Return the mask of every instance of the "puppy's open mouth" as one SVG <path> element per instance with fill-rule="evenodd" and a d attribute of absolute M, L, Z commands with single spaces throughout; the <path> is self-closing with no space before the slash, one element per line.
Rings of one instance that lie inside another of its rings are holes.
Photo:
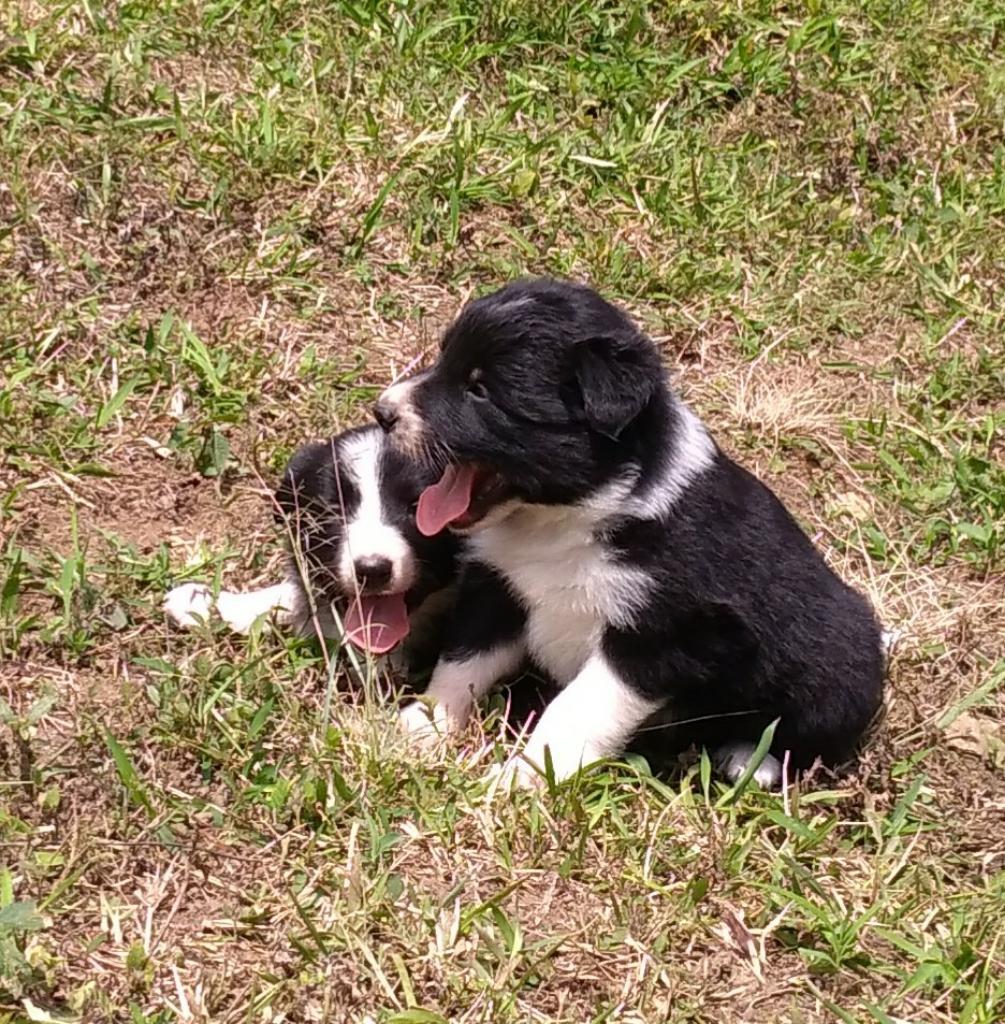
<path fill-rule="evenodd" d="M 416 516 L 416 526 L 425 537 L 434 536 L 448 526 L 463 529 L 474 525 L 494 507 L 510 495 L 510 487 L 500 474 L 484 467 L 473 464 L 448 465 L 439 481 L 424 490 L 419 499 Z"/>
<path fill-rule="evenodd" d="M 343 619 L 344 632 L 348 640 L 361 649 L 372 654 L 383 654 L 391 650 L 407 636 L 410 628 L 405 592 L 375 595 L 361 594 L 351 599 Z"/>

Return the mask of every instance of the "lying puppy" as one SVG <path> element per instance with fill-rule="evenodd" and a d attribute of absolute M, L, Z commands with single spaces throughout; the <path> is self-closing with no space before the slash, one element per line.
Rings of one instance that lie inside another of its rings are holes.
<path fill-rule="evenodd" d="M 379 427 L 369 425 L 344 432 L 328 441 L 306 445 L 292 457 L 276 494 L 277 517 L 290 540 L 290 558 L 286 580 L 271 587 L 244 593 L 221 591 L 214 603 L 212 591 L 204 584 L 188 583 L 176 587 L 165 596 L 164 609 L 176 623 L 189 627 L 215 610 L 232 629 L 245 634 L 256 620 L 266 614 L 301 631 L 318 630 L 327 637 L 344 637 L 365 651 L 381 655 L 410 640 L 428 644 L 456 573 L 457 540 L 447 533 L 426 537 L 415 526 L 415 506 L 422 491 L 435 480 L 437 473 L 392 449 Z"/>
<path fill-rule="evenodd" d="M 435 465 L 442 475 L 417 503 L 418 530 L 432 538 L 448 528 L 465 537 L 468 552 L 449 636 L 427 691 L 428 703 L 414 702 L 403 710 L 403 726 L 426 736 L 462 729 L 475 701 L 528 657 L 564 687 L 544 712 L 514 770 L 518 781 L 531 781 L 549 752 L 558 779 L 593 761 L 621 751 L 635 737 L 669 736 L 675 723 L 691 723 L 690 739 L 718 747 L 720 765 L 734 777 L 741 772 L 764 728 L 778 718 L 771 751 L 777 759 L 788 752 L 793 767 L 843 761 L 853 751 L 880 705 L 884 670 L 880 630 L 867 601 L 837 578 L 770 490 L 721 452 L 699 419 L 671 392 L 657 349 L 625 315 L 586 287 L 546 280 L 517 282 L 467 305 L 443 337 L 441 357 L 433 367 L 386 390 L 374 415 L 400 452 Z M 761 782 L 777 781 L 776 761 L 758 775 Z"/>

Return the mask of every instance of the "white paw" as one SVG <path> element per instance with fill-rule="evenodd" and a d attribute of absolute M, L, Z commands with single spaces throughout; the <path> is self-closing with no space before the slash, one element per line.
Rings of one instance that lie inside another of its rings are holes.
<path fill-rule="evenodd" d="M 419 749 L 433 749 L 444 741 L 446 737 L 463 727 L 448 715 L 444 705 L 437 703 L 431 705 L 423 701 L 414 701 L 403 708 L 399 714 L 399 727 L 409 737 L 409 742 Z"/>
<path fill-rule="evenodd" d="M 537 744 L 532 737 L 526 749 L 501 765 L 495 766 L 488 774 L 490 792 L 511 792 L 514 788 L 527 789 L 543 788 L 546 782 L 546 764 L 549 757 L 555 782 L 561 782 L 571 777 L 581 770 L 603 759 L 604 755 L 588 744 L 573 743 Z"/>
<path fill-rule="evenodd" d="M 212 593 L 209 587 L 203 584 L 189 582 L 175 587 L 166 594 L 162 606 L 164 611 L 175 624 L 183 628 L 191 628 L 199 624 L 208 622 L 214 605 Z"/>
<path fill-rule="evenodd" d="M 559 736 L 552 740 L 542 740 L 533 734 L 523 754 L 523 759 L 536 767 L 539 773 L 545 773 L 546 759 L 550 757 L 552 771 L 556 782 L 561 782 L 604 758 L 605 754 L 589 743 L 567 737 Z"/>
<path fill-rule="evenodd" d="M 544 775 L 521 755 L 518 754 L 501 764 L 494 765 L 486 775 L 486 780 L 489 798 L 497 794 L 510 794 L 516 789 L 530 790 L 543 788 L 545 781 Z"/>
<path fill-rule="evenodd" d="M 718 771 L 730 782 L 735 784 L 744 773 L 756 749 L 755 743 L 733 743 L 717 748 L 713 755 L 713 761 Z M 777 787 L 781 780 L 781 764 L 773 755 L 767 754 L 754 773 L 753 779 L 762 789 L 772 789 Z"/>

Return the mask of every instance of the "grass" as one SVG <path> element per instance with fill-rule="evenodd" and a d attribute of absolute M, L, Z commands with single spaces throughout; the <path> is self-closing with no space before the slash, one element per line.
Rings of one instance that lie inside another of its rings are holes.
<path fill-rule="evenodd" d="M 992 0 L 801 3 L 478 2 L 257 0 L 14 3 L 0 12 L 0 662 L 0 1019 L 147 1022 L 727 1021 L 994 1022 L 1005 1016 L 1005 879 L 1001 787 L 1005 755 L 1005 457 L 1005 265 L 1005 15 Z M 505 750 L 494 715 L 441 763 L 416 763 L 396 736 L 384 680 L 291 639 L 172 633 L 158 609 L 163 590 L 182 577 L 241 583 L 268 578 L 278 559 L 265 495 L 296 445 L 362 418 L 381 383 L 424 352 L 466 296 L 528 271 L 585 277 L 631 309 L 663 347 L 682 389 L 729 450 L 773 484 L 831 560 L 902 634 L 892 665 L 888 716 L 855 772 L 804 781 L 781 796 L 723 790 L 700 762 L 659 780 L 639 761 L 611 765 L 543 796 L 486 802 L 482 777 Z"/>

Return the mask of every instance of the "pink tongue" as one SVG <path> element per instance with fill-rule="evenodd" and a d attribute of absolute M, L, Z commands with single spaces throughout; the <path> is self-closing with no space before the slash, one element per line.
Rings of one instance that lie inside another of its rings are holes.
<path fill-rule="evenodd" d="M 440 480 L 423 491 L 419 499 L 416 516 L 417 527 L 424 536 L 433 536 L 466 513 L 471 501 L 471 494 L 477 470 L 471 465 L 449 466 L 445 470 Z"/>
<path fill-rule="evenodd" d="M 344 627 L 348 639 L 359 648 L 374 654 L 383 654 L 398 644 L 409 633 L 409 623 L 404 594 L 391 594 L 376 596 L 362 595 L 352 601 L 344 617 Z"/>

